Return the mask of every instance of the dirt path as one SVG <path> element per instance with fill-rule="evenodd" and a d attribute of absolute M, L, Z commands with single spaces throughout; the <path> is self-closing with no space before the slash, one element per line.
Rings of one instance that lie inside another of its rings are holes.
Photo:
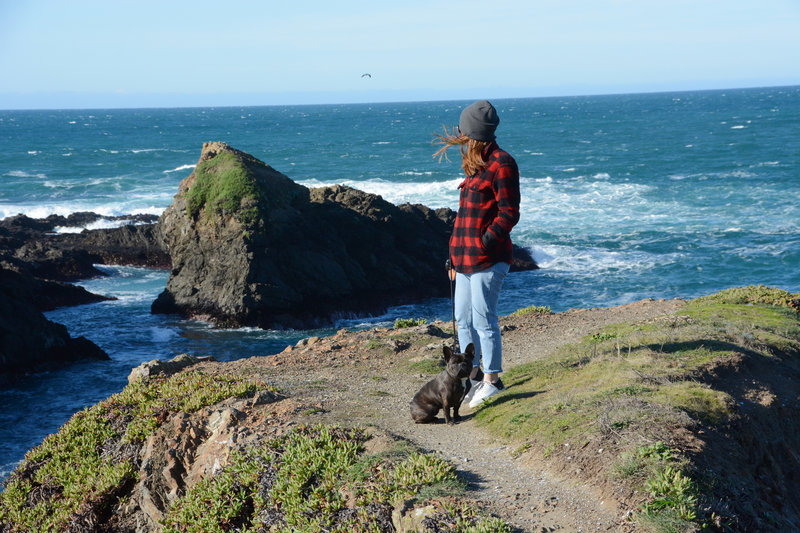
<path fill-rule="evenodd" d="M 347 361 L 330 365 L 324 364 L 326 349 L 312 351 L 321 362 L 299 366 L 291 362 L 301 357 L 297 350 L 276 357 L 268 378 L 305 406 L 298 414 L 303 421 L 357 424 L 374 427 L 408 440 L 427 451 L 438 453 L 455 464 L 460 473 L 469 483 L 469 496 L 480 500 L 522 532 L 548 532 L 629 531 L 630 525 L 624 521 L 625 510 L 617 508 L 612 498 L 605 498 L 588 486 L 579 486 L 567 479 L 562 479 L 544 470 L 544 464 L 528 454 L 523 459 L 515 459 L 508 448 L 477 427 L 467 406 L 462 409 L 463 421 L 450 427 L 442 423 L 424 425 L 416 424 L 409 418 L 408 401 L 430 376 L 400 372 L 397 367 L 377 358 Z M 540 358 L 562 345 L 574 342 L 605 325 L 625 321 L 643 321 L 675 311 L 685 304 L 682 300 L 645 300 L 616 308 L 571 310 L 549 316 L 507 317 L 502 318 L 505 369 Z M 335 346 L 336 340 L 323 340 L 332 351 L 346 348 Z"/>

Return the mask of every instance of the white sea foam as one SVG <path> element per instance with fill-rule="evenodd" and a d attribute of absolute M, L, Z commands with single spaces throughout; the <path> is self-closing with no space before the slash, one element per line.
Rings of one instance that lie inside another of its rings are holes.
<path fill-rule="evenodd" d="M 85 202 L 65 202 L 63 203 L 55 203 L 31 205 L 15 204 L 0 204 L 0 219 L 23 214 L 31 218 L 45 218 L 51 215 L 67 216 L 76 212 L 93 212 L 108 217 L 126 215 L 144 214 L 159 215 L 164 211 L 165 207 L 158 206 L 132 202 L 128 204 L 118 204 L 101 205 Z"/>
<path fill-rule="evenodd" d="M 152 341 L 156 343 L 162 343 L 167 342 L 180 335 L 179 334 L 178 331 L 170 328 L 158 327 L 150 327 L 150 336 Z"/>
<path fill-rule="evenodd" d="M 733 127 L 732 125 L 730 129 L 743 129 L 747 127 L 744 125 L 734 125 Z"/>
<path fill-rule="evenodd" d="M 572 276 L 592 277 L 621 272 L 635 272 L 639 273 L 672 262 L 678 258 L 676 254 L 657 255 L 635 250 L 612 250 L 597 248 L 581 248 L 573 246 L 555 245 L 548 245 L 539 247 L 535 246 L 530 249 L 533 258 L 541 268 L 553 271 L 568 273 Z"/>
<path fill-rule="evenodd" d="M 62 182 L 50 180 L 46 180 L 43 184 L 45 187 L 53 189 L 71 189 L 73 186 L 73 184 L 66 182 Z"/>
<path fill-rule="evenodd" d="M 151 152 L 160 151 L 166 151 L 169 149 L 163 148 L 148 148 L 144 149 L 133 149 L 127 150 L 130 152 L 135 154 Z"/>
<path fill-rule="evenodd" d="M 37 173 L 33 174 L 25 171 L 19 170 L 13 170 L 6 173 L 5 176 L 24 178 L 34 178 L 43 179 L 47 178 L 47 175 L 43 173 Z"/>
<path fill-rule="evenodd" d="M 55 233 L 79 233 L 85 229 L 91 230 L 98 229 L 109 229 L 123 226 L 128 224 L 128 221 L 112 220 L 101 218 L 82 227 L 77 227 L 57 226 L 53 229 Z"/>
<path fill-rule="evenodd" d="M 376 179 L 362 181 L 350 180 L 344 180 L 336 182 L 323 182 L 315 179 L 300 181 L 302 185 L 309 187 L 320 187 L 338 184 L 349 186 L 371 194 L 377 194 L 392 204 L 413 203 L 421 203 L 431 208 L 452 207 L 458 203 L 458 185 L 463 181 L 460 177 L 456 179 L 439 182 L 399 182 Z"/>
<path fill-rule="evenodd" d="M 433 171 L 426 171 L 422 172 L 418 171 L 406 171 L 398 173 L 398 175 L 405 176 L 428 176 L 433 175 Z"/>
<path fill-rule="evenodd" d="M 185 164 L 170 170 L 164 170 L 163 173 L 173 173 L 195 168 L 195 164 Z"/>

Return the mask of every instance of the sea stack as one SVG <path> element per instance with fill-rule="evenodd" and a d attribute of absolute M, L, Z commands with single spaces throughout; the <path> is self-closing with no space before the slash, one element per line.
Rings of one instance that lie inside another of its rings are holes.
<path fill-rule="evenodd" d="M 416 299 L 447 294 L 449 286 L 444 267 L 454 212 L 448 209 L 433 210 L 419 205 L 394 205 L 377 196 L 343 186 L 308 189 L 252 156 L 220 142 L 204 143 L 201 157 L 193 172 L 181 182 L 173 202 L 157 222 L 173 264 L 166 289 L 153 304 L 152 311 L 206 319 L 224 327 L 255 326 L 265 328 L 288 327 L 309 328 L 348 313 L 380 312 L 387 307 Z"/>

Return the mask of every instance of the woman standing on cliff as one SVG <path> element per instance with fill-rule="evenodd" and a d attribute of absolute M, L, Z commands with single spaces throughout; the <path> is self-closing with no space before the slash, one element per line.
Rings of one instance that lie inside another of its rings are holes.
<path fill-rule="evenodd" d="M 495 139 L 495 131 L 499 123 L 498 113 L 489 101 L 480 100 L 465 108 L 461 113 L 458 128 L 434 136 L 443 146 L 433 155 L 441 160 L 451 146 L 459 146 L 466 179 L 459 185 L 460 193 L 459 208 L 450 241 L 450 267 L 456 271 L 454 302 L 459 344 L 462 348 L 472 343 L 476 346 L 476 355 L 471 376 L 472 385 L 466 399 L 472 409 L 505 388 L 499 376 L 502 371 L 502 350 L 497 308 L 501 288 L 512 259 L 511 229 L 518 222 L 520 200 L 518 167 L 513 157 L 499 147 Z M 482 361 L 483 373 L 478 366 Z"/>

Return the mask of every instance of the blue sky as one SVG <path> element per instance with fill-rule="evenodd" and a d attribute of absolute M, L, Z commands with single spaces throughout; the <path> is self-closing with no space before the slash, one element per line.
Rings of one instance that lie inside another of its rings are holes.
<path fill-rule="evenodd" d="M 640 92 L 800 84 L 800 0 L 588 0 L 396 1 L 254 1 L 0 0 L 0 109 L 31 108 L 200 106 L 436 100 Z"/>

